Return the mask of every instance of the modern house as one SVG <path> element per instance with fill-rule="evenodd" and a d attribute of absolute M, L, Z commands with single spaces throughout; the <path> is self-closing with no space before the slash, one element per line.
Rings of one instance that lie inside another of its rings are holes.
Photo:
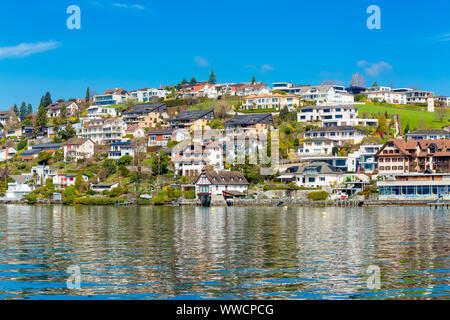
<path fill-rule="evenodd" d="M 152 129 L 154 130 L 150 130 L 147 132 L 148 138 L 148 146 L 159 146 L 166 147 L 168 143 L 168 142 L 172 140 L 172 134 L 177 130 L 173 129 Z"/>
<path fill-rule="evenodd" d="M 450 106 L 450 97 L 446 96 L 437 96 L 436 98 L 435 96 L 435 101 L 441 102 L 444 106 Z"/>
<path fill-rule="evenodd" d="M 117 183 L 98 182 L 97 182 L 93 182 L 92 184 L 91 182 L 91 189 L 96 192 L 98 192 L 100 193 L 104 191 L 108 191 L 108 192 L 115 188 L 119 186 L 119 184 Z"/>
<path fill-rule="evenodd" d="M 231 89 L 235 96 L 245 96 L 243 97 L 252 96 L 269 95 L 271 91 L 267 84 L 261 83 L 256 83 L 254 84 L 239 84 L 232 86 L 232 89 Z"/>
<path fill-rule="evenodd" d="M 121 88 L 116 88 L 114 89 L 107 90 L 101 95 L 97 95 L 93 97 L 94 104 L 97 106 L 101 106 L 116 105 L 121 104 L 127 100 L 129 96 L 128 92 L 125 89 Z"/>
<path fill-rule="evenodd" d="M 113 107 L 101 106 L 93 105 L 95 106 L 90 106 L 87 110 L 87 114 L 86 116 L 89 120 L 100 119 L 108 117 L 108 116 L 112 117 L 116 117 L 120 114 L 119 109 Z"/>
<path fill-rule="evenodd" d="M 151 88 L 144 88 L 142 89 L 134 90 L 129 92 L 129 97 L 136 100 L 137 102 L 142 103 L 151 102 L 156 98 L 164 99 L 166 96 L 168 92 L 167 91 L 163 89 Z"/>
<path fill-rule="evenodd" d="M 195 188 L 196 198 L 201 200 L 204 203 L 209 203 L 213 201 L 222 201 L 228 198 L 243 198 L 247 195 L 249 183 L 241 172 L 233 171 L 217 171 L 206 169 L 202 170 L 195 182 Z"/>
<path fill-rule="evenodd" d="M 376 182 L 379 190 L 378 200 L 436 200 L 440 198 L 443 200 L 450 200 L 450 174 L 414 173 L 398 173 L 400 174 L 395 174 L 389 179 Z"/>
<path fill-rule="evenodd" d="M 359 171 L 365 173 L 372 174 L 378 169 L 377 166 L 376 153 L 381 149 L 383 145 L 375 144 L 363 144 L 359 146 L 359 150 L 353 153 L 349 154 L 349 158 L 353 158 L 356 159 L 356 171 L 359 169 Z M 348 170 L 351 171 L 355 171 L 355 170 Z"/>
<path fill-rule="evenodd" d="M 339 145 L 343 145 L 347 143 L 353 144 L 357 144 L 361 142 L 364 138 L 366 136 L 364 131 L 352 126 L 328 126 L 320 128 L 314 129 L 305 132 L 305 138 L 326 138 L 337 141 Z"/>
<path fill-rule="evenodd" d="M 429 98 L 433 98 L 433 93 L 428 91 L 417 90 L 413 90 L 411 91 L 407 91 L 406 94 L 407 104 L 416 104 L 420 103 L 423 104 L 427 103 L 428 99 Z"/>
<path fill-rule="evenodd" d="M 335 184 L 343 183 L 343 171 L 324 162 L 316 162 L 305 165 L 301 167 L 292 167 L 287 169 L 287 171 L 277 178 L 283 181 L 293 181 L 300 187 L 314 188 L 321 187 L 329 187 Z"/>
<path fill-rule="evenodd" d="M 12 159 L 14 158 L 17 152 L 13 147 L 6 147 L 0 150 L 0 162 Z"/>
<path fill-rule="evenodd" d="M 34 187 L 31 181 L 33 178 L 31 174 L 24 174 L 20 175 L 10 175 L 9 177 L 15 181 L 8 184 L 8 188 L 5 194 L 6 200 L 19 201 L 23 198 L 22 197 L 28 194 L 34 190 Z"/>
<path fill-rule="evenodd" d="M 77 161 L 81 159 L 92 158 L 94 155 L 94 143 L 91 139 L 85 138 L 72 138 L 63 143 L 64 149 L 64 162 L 71 161 Z"/>
<path fill-rule="evenodd" d="M 287 107 L 289 111 L 293 111 L 296 107 L 300 105 L 300 100 L 298 96 L 294 95 L 270 94 L 263 95 L 252 95 L 245 97 L 244 101 L 242 105 L 242 109 L 249 110 L 261 110 L 268 109 L 277 110 L 277 111 Z"/>
<path fill-rule="evenodd" d="M 359 125 L 366 126 L 375 126 L 379 123 L 377 119 L 362 119 L 358 118 L 358 108 L 354 106 L 349 105 L 347 106 L 309 106 L 301 108 L 297 114 L 297 122 L 304 122 L 321 121 L 324 126 L 354 126 Z"/>
<path fill-rule="evenodd" d="M 129 141 L 125 141 L 123 142 L 118 142 L 112 143 L 110 147 L 110 151 L 108 153 L 108 158 L 111 159 L 119 159 L 124 156 L 127 155 L 134 157 L 134 150 L 131 142 Z"/>
<path fill-rule="evenodd" d="M 304 86 L 300 88 L 299 94 L 303 99 L 311 101 L 315 101 L 317 105 L 341 105 L 350 104 L 354 103 L 354 96 L 350 94 L 346 91 L 345 86 L 337 85 L 321 85 L 317 86 Z"/>
<path fill-rule="evenodd" d="M 32 145 L 28 147 L 28 150 L 21 151 L 20 154 L 21 160 L 26 161 L 32 160 L 38 157 L 39 152 L 46 152 L 53 153 L 60 149 L 63 145 L 60 143 L 46 143 L 44 144 L 38 144 Z"/>
<path fill-rule="evenodd" d="M 378 91 L 368 91 L 366 94 L 367 98 L 372 101 L 385 102 L 391 104 L 407 104 L 407 94 L 404 92 L 394 92 L 390 90 L 382 90 Z"/>

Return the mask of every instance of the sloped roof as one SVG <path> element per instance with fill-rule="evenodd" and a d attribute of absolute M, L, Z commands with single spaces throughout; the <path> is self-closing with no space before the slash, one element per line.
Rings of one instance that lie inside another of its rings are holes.
<path fill-rule="evenodd" d="M 204 117 L 212 112 L 213 114 L 214 110 L 213 109 L 209 109 L 207 110 L 192 110 L 181 112 L 180 115 L 179 113 L 175 119 L 170 119 L 173 121 L 187 121 L 200 119 Z"/>
<path fill-rule="evenodd" d="M 66 145 L 81 145 L 88 141 L 92 141 L 90 139 L 86 138 L 72 138 L 68 140 L 63 144 Z"/>
<path fill-rule="evenodd" d="M 258 113 L 260 114 L 254 113 L 256 114 L 250 114 L 238 115 L 229 120 L 222 124 L 226 127 L 229 126 L 239 126 L 252 125 L 263 122 L 268 122 L 272 121 L 273 123 L 273 119 L 271 113 Z"/>
<path fill-rule="evenodd" d="M 221 171 L 217 172 L 213 170 L 205 170 L 201 173 L 204 173 L 210 182 L 215 185 L 220 185 L 224 184 L 233 185 L 249 185 L 248 181 L 242 173 L 237 171 Z"/>

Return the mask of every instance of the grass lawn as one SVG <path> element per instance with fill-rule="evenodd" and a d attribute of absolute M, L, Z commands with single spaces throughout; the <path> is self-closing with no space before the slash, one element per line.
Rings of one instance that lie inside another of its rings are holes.
<path fill-rule="evenodd" d="M 399 114 L 401 119 L 402 126 L 403 130 L 408 122 L 411 129 L 412 128 L 417 128 L 417 126 L 419 119 L 425 120 L 426 128 L 432 128 L 439 129 L 448 124 L 448 116 L 442 123 L 437 119 L 434 113 L 430 113 L 426 111 L 426 107 L 404 106 L 384 105 L 380 105 L 366 104 L 364 105 L 356 105 L 359 109 L 359 116 L 362 117 L 365 112 L 370 113 L 368 114 L 386 112 L 392 115 Z"/>
<path fill-rule="evenodd" d="M 191 107 L 190 106 L 190 110 L 199 110 L 212 109 L 220 102 L 225 102 L 229 104 L 231 106 L 236 106 L 240 101 L 239 97 L 228 97 L 220 100 L 210 100 L 196 104 Z"/>

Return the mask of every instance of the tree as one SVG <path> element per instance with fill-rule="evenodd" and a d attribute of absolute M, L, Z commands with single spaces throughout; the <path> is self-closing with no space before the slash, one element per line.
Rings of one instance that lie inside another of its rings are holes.
<path fill-rule="evenodd" d="M 378 87 L 378 85 L 376 81 L 372 84 L 372 87 Z"/>
<path fill-rule="evenodd" d="M 219 129 L 224 128 L 222 121 L 221 121 L 218 119 L 213 119 L 210 123 L 210 127 L 213 129 Z"/>
<path fill-rule="evenodd" d="M 435 118 L 440 122 L 446 121 L 448 117 L 448 113 L 447 110 L 440 108 L 435 110 Z"/>
<path fill-rule="evenodd" d="M 410 132 L 411 132 L 409 122 L 408 122 L 405 127 L 404 132 L 404 134 L 406 134 Z"/>
<path fill-rule="evenodd" d="M 352 79 L 349 86 L 352 87 L 365 87 L 365 81 L 364 76 L 358 73 L 356 73 L 352 75 Z"/>
<path fill-rule="evenodd" d="M 76 133 L 75 129 L 69 124 L 68 123 L 63 131 L 62 129 L 59 133 L 60 138 L 64 141 L 66 141 L 71 138 L 75 137 Z"/>
<path fill-rule="evenodd" d="M 84 181 L 83 178 L 82 173 L 83 172 L 79 171 L 76 176 L 75 183 L 74 185 L 76 190 L 79 192 L 82 192 L 82 186 Z"/>
<path fill-rule="evenodd" d="M 119 160 L 118 158 L 118 165 L 122 165 L 126 166 L 131 164 L 132 158 L 130 155 L 126 155 L 122 156 Z"/>
<path fill-rule="evenodd" d="M 85 103 L 88 105 L 89 105 L 90 99 L 90 91 L 89 86 L 86 91 Z"/>
<path fill-rule="evenodd" d="M 67 115 L 67 107 L 64 103 L 61 108 L 60 115 L 61 119 L 66 119 Z"/>
<path fill-rule="evenodd" d="M 253 86 L 256 82 L 255 76 L 253 76 L 252 79 L 251 83 Z"/>
<path fill-rule="evenodd" d="M 386 121 L 386 117 L 384 113 L 382 113 L 379 118 L 378 121 L 378 127 L 377 131 L 382 135 L 384 135 L 387 131 L 388 130 Z"/>
<path fill-rule="evenodd" d="M 193 84 L 197 83 L 197 81 L 195 77 L 192 77 L 189 83 L 189 84 Z"/>
<path fill-rule="evenodd" d="M 13 112 L 14 112 L 16 116 L 19 116 L 20 112 L 19 113 L 19 109 L 17 105 L 18 104 L 14 104 L 13 108 Z"/>
<path fill-rule="evenodd" d="M 225 119 L 227 116 L 228 118 L 228 113 L 231 109 L 231 107 L 228 103 L 221 101 L 216 105 L 216 106 L 214 109 L 214 115 L 219 119 Z"/>
<path fill-rule="evenodd" d="M 162 151 L 158 153 L 153 153 L 152 152 L 150 161 L 151 161 L 152 174 L 155 175 L 163 175 L 167 173 L 168 173 L 169 169 L 168 165 L 169 163 L 169 157 L 167 153 L 168 152 Z"/>
<path fill-rule="evenodd" d="M 188 83 L 188 82 L 184 77 L 180 84 L 183 85 Z"/>
<path fill-rule="evenodd" d="M 41 98 L 41 105 L 44 106 L 44 109 L 51 104 L 52 104 L 52 100 L 50 92 L 47 91 L 45 95 Z"/>
<path fill-rule="evenodd" d="M 34 114 L 33 113 L 32 106 L 33 105 L 29 104 L 28 105 L 26 113 L 27 116 L 30 115 Z"/>
<path fill-rule="evenodd" d="M 18 143 L 17 147 L 17 151 L 21 151 L 21 150 L 25 149 L 26 145 L 27 147 L 27 142 L 26 140 L 22 140 Z"/>
<path fill-rule="evenodd" d="M 38 127 L 42 127 L 46 126 L 47 122 L 46 110 L 43 104 L 41 104 L 38 109 L 38 111 L 36 117 L 36 126 Z"/>
<path fill-rule="evenodd" d="M 212 84 L 216 84 L 217 81 L 216 78 L 215 74 L 213 69 L 212 68 L 209 78 L 208 83 Z"/>
<path fill-rule="evenodd" d="M 27 113 L 27 107 L 25 102 L 22 102 L 20 109 L 19 114 L 20 121 L 24 121 L 26 119 Z"/>
<path fill-rule="evenodd" d="M 39 163 L 43 163 L 47 164 L 50 159 L 51 159 L 52 155 L 50 152 L 41 151 L 38 155 L 38 157 L 37 159 Z"/>

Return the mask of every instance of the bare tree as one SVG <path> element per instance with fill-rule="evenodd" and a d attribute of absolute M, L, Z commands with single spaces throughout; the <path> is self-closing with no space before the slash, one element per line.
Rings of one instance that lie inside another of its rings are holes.
<path fill-rule="evenodd" d="M 215 106 L 214 111 L 215 116 L 219 119 L 222 120 L 228 117 L 229 117 L 229 111 L 231 111 L 231 106 L 227 103 L 223 101 L 221 101 Z"/>
<path fill-rule="evenodd" d="M 134 159 L 135 165 L 139 166 L 139 163 L 140 165 L 142 159 L 141 159 L 145 154 L 147 150 L 147 138 L 145 137 L 141 137 L 139 138 L 135 138 L 131 140 L 132 146 L 134 153 Z"/>

